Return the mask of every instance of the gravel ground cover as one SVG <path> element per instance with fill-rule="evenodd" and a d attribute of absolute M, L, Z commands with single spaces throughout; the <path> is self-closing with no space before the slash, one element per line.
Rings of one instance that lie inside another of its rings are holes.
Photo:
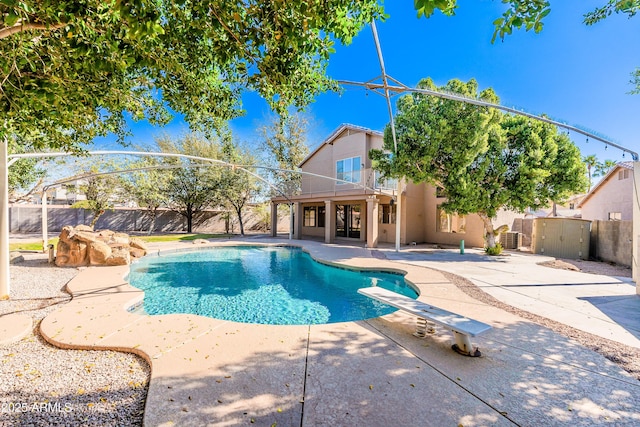
<path fill-rule="evenodd" d="M 150 370 L 145 360 L 136 355 L 112 351 L 63 350 L 46 343 L 38 334 L 39 322 L 60 305 L 70 301 L 70 296 L 63 290 L 67 282 L 77 274 L 77 269 L 51 267 L 43 254 L 26 254 L 24 263 L 11 265 L 11 300 L 0 302 L 0 314 L 19 313 L 30 315 L 34 320 L 34 329 L 32 333 L 17 343 L 0 346 L 0 426 L 48 426 L 52 425 L 129 426 L 142 425 L 144 407 Z"/>

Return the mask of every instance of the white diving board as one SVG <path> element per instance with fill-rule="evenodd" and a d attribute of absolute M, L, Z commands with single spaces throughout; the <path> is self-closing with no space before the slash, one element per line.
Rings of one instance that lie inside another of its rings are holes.
<path fill-rule="evenodd" d="M 425 320 L 429 320 L 450 330 L 453 334 L 455 341 L 452 348 L 459 353 L 470 356 L 480 356 L 481 354 L 478 349 L 471 346 L 470 337 L 474 337 L 492 328 L 491 325 L 460 315 L 379 287 L 359 288 L 358 293 L 409 313 L 418 317 L 418 325 L 415 335 L 419 337 L 425 337 L 427 326 Z"/>

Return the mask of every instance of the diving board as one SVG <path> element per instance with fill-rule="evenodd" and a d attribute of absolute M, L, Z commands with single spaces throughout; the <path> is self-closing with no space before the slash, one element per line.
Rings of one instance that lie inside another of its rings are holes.
<path fill-rule="evenodd" d="M 358 289 L 358 293 L 409 313 L 419 318 L 415 335 L 419 337 L 425 337 L 427 326 L 427 320 L 444 327 L 452 332 L 455 342 L 451 347 L 460 354 L 477 357 L 481 355 L 478 349 L 472 347 L 470 337 L 474 337 L 491 329 L 490 325 L 434 306 L 411 298 L 388 290 L 380 287 L 370 287 Z"/>

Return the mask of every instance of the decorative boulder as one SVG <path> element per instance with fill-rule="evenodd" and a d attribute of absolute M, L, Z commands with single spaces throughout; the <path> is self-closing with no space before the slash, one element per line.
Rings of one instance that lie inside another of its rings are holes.
<path fill-rule="evenodd" d="M 146 252 L 148 252 L 148 248 L 145 242 L 139 239 L 134 237 L 130 237 L 129 240 L 129 244 L 131 247 L 140 249 Z"/>
<path fill-rule="evenodd" d="M 107 259 L 112 256 L 112 250 L 110 246 L 103 242 L 99 241 L 93 241 L 89 246 L 89 265 L 103 265 L 107 263 Z"/>
<path fill-rule="evenodd" d="M 138 239 L 130 238 L 126 233 L 117 233 L 107 230 L 96 232 L 88 226 L 80 225 L 76 227 L 68 226 L 63 227 L 58 243 L 55 264 L 59 266 L 66 266 L 75 267 L 93 265 L 129 265 L 132 257 L 137 258 L 145 256 L 147 252 L 146 244 Z"/>
<path fill-rule="evenodd" d="M 106 259 L 106 265 L 114 266 L 115 265 L 126 265 L 130 264 L 131 260 L 129 250 L 129 247 L 112 247 L 112 253 L 110 257 Z"/>

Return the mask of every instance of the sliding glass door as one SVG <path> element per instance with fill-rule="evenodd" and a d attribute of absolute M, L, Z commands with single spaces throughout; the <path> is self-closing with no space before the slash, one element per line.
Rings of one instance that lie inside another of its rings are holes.
<path fill-rule="evenodd" d="M 336 236 L 339 237 L 360 238 L 361 226 L 361 209 L 360 205 L 336 205 Z"/>

